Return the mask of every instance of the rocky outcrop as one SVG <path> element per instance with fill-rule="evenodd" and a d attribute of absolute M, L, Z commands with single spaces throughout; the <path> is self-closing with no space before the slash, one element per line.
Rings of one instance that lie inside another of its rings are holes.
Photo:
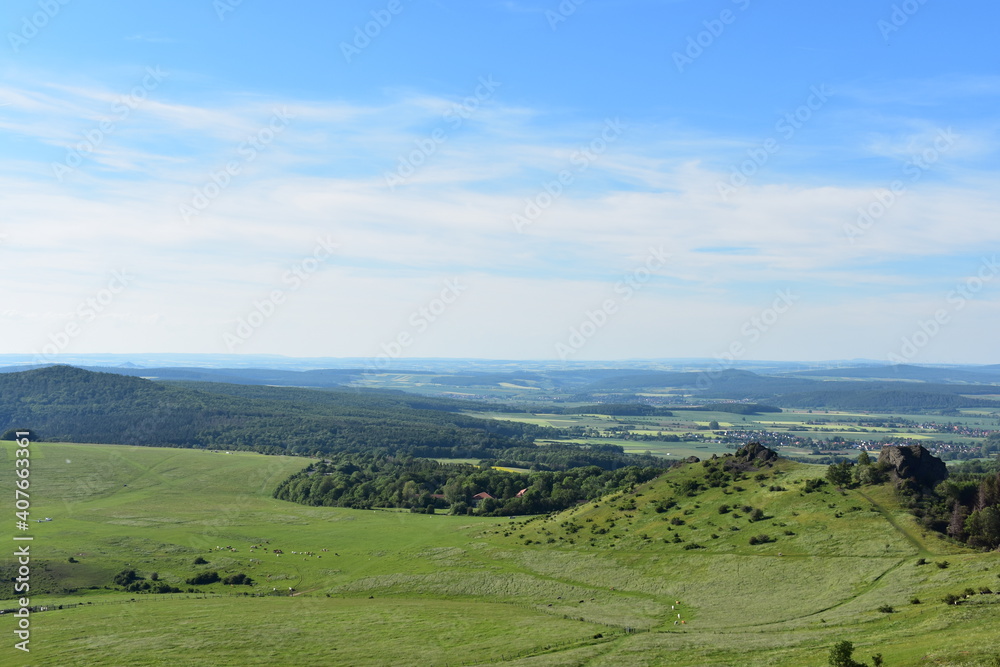
<path fill-rule="evenodd" d="M 922 486 L 931 487 L 946 478 L 948 473 L 945 463 L 920 445 L 902 446 L 885 445 L 882 449 L 877 462 L 888 470 L 896 483 L 900 484 L 911 481 Z"/>
<path fill-rule="evenodd" d="M 738 450 L 735 454 L 735 458 L 741 458 L 759 465 L 759 464 L 772 463 L 778 459 L 778 454 L 774 451 L 764 446 L 757 442 L 751 442 Z"/>
<path fill-rule="evenodd" d="M 732 459 L 728 459 L 724 464 L 726 468 L 736 468 L 747 471 L 758 469 L 760 467 L 770 467 L 778 458 L 778 454 L 757 442 L 752 442 L 736 451 Z"/>

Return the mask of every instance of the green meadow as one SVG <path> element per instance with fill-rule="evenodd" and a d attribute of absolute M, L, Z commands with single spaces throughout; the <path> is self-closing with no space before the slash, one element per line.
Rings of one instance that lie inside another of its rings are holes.
<path fill-rule="evenodd" d="M 308 464 L 308 459 L 165 448 L 43 443 L 31 445 L 31 519 L 52 518 L 51 522 L 31 523 L 31 604 L 51 607 L 31 615 L 31 654 L 13 649 L 15 618 L 0 615 L 0 665 L 481 665 L 503 662 L 519 665 L 823 665 L 831 645 L 845 638 L 855 643 L 857 660 L 881 652 L 887 665 L 991 665 L 1000 652 L 1000 595 L 979 592 L 1000 589 L 1000 554 L 969 551 L 925 531 L 898 506 L 889 487 L 840 492 L 828 486 L 806 494 L 805 481 L 823 475 L 825 468 L 784 462 L 726 487 L 687 492 L 706 473 L 703 464 L 686 465 L 646 484 L 551 517 L 479 518 L 300 506 L 269 497 L 277 482 Z M 117 591 L 111 579 L 124 568 L 183 589 L 171 595 Z M 184 580 L 206 571 L 250 576 L 253 585 L 190 585 Z M 13 499 L 13 443 L 1 443 L 0 496 Z M 12 558 L 3 556 L 5 609 L 12 607 Z M 2 539 L 12 543 L 14 502 L 8 499 L 10 513 Z M 945 605 L 943 596 L 974 592 L 957 605 Z M 752 546 L 748 538 L 765 533 L 774 540 Z M 745 507 L 764 510 L 756 522 Z"/>

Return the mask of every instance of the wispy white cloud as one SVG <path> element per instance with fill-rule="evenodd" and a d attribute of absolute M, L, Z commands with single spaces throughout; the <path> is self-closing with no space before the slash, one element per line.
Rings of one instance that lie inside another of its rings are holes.
<path fill-rule="evenodd" d="M 923 257 L 968 257 L 971 268 L 982 249 L 1000 245 L 994 171 L 960 166 L 985 154 L 956 144 L 949 168 L 909 188 L 854 244 L 843 233 L 886 182 L 846 173 L 819 186 L 765 170 L 725 203 L 717 195 L 719 168 L 746 138 L 718 136 L 676 126 L 634 123 L 580 171 L 574 161 L 600 134 L 605 119 L 553 123 L 546 112 L 487 101 L 457 127 L 442 120 L 458 99 L 414 94 L 371 105 L 244 96 L 239 102 L 215 106 L 177 101 L 165 87 L 137 105 L 62 183 L 52 176 L 50 165 L 108 113 L 119 94 L 78 86 L 17 83 L 0 88 L 9 105 L 0 116 L 0 127 L 44 148 L 26 151 L 0 171 L 0 207 L 6 239 L 0 249 L 11 269 L 0 281 L 10 301 L 5 319 L 20 323 L 13 345 L 23 350 L 42 344 L 55 320 L 100 286 L 105 274 L 120 267 L 136 271 L 136 282 L 75 345 L 88 349 L 220 351 L 222 335 L 254 299 L 282 286 L 282 274 L 308 253 L 318 235 L 330 235 L 342 246 L 336 257 L 289 300 L 289 306 L 241 351 L 283 351 L 294 341 L 303 355 L 361 355 L 378 353 L 377 341 L 390 339 L 445 278 L 461 275 L 471 286 L 444 326 L 418 341 L 411 354 L 489 356 L 488 346 L 505 345 L 497 356 L 553 356 L 553 346 L 592 304 L 614 296 L 613 287 L 654 247 L 672 256 L 588 352 L 592 359 L 627 348 L 639 356 L 670 356 L 660 346 L 663 323 L 682 316 L 719 335 L 673 331 L 670 339 L 688 354 L 711 354 L 741 322 L 742 308 L 758 308 L 778 285 L 796 285 L 810 313 L 788 329 L 816 341 L 836 316 L 859 322 L 878 315 L 879 295 L 912 293 L 903 311 L 916 314 L 934 300 L 915 296 L 946 287 L 956 276 L 923 277 L 917 265 Z M 899 160 L 932 138 L 933 124 L 917 118 L 880 138 L 841 149 Z M 564 169 L 574 177 L 520 234 L 511 220 Z M 233 160 L 240 168 L 188 225 L 178 209 Z M 388 189 L 385 174 L 428 140 L 435 144 L 401 186 Z M 265 130 L 276 108 L 287 111 L 291 121 L 249 159 L 238 147 Z M 508 332 L 482 339 L 486 324 L 501 332 L 534 331 L 530 340 L 515 342 Z M 866 356 L 863 351 L 832 343 L 829 356 Z M 728 246 L 740 252 L 700 252 Z"/>

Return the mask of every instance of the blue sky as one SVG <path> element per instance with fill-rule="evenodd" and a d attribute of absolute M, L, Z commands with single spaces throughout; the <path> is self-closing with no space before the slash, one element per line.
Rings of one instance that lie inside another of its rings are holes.
<path fill-rule="evenodd" d="M 404 0 L 340 3 L 213 0 L 138 3 L 39 0 L 8 2 L 0 22 L 0 235 L 2 351 L 53 361 L 66 352 L 263 353 L 308 356 L 466 357 L 571 360 L 680 357 L 800 360 L 865 358 L 920 363 L 998 363 L 992 333 L 1000 322 L 997 177 L 1000 5 L 983 1 L 764 3 L 759 0 L 428 2 Z"/>

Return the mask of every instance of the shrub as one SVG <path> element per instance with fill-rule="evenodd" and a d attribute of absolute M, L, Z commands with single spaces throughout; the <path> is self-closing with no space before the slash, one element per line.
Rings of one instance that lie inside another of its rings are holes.
<path fill-rule="evenodd" d="M 178 593 L 182 592 L 181 589 L 174 587 L 170 586 L 164 582 L 158 582 L 157 587 L 152 588 L 151 592 L 155 594 L 159 594 Z"/>
<path fill-rule="evenodd" d="M 214 583 L 220 581 L 220 577 L 216 571 L 206 571 L 195 575 L 195 576 L 185 580 L 188 585 L 201 585 Z"/>
<path fill-rule="evenodd" d="M 127 587 L 139 579 L 136 571 L 132 569 L 123 570 L 114 576 L 113 583 L 118 586 Z"/>
<path fill-rule="evenodd" d="M 916 561 L 915 565 L 920 566 L 926 564 L 927 562 L 925 558 L 921 558 Z"/>
<path fill-rule="evenodd" d="M 961 598 L 953 594 L 947 594 L 942 600 L 947 604 L 957 604 Z"/>
<path fill-rule="evenodd" d="M 941 569 L 946 569 L 948 568 L 950 564 L 949 562 L 945 560 L 946 561 L 935 562 L 936 566 Z"/>
<path fill-rule="evenodd" d="M 910 603 L 913 604 L 921 604 L 921 602 L 919 598 L 918 597 L 914 597 L 910 599 Z"/>
<path fill-rule="evenodd" d="M 193 564 L 195 565 L 199 565 L 206 564 L 209 562 L 202 557 L 200 556 L 194 559 Z"/>
<path fill-rule="evenodd" d="M 229 585 L 245 585 L 249 586 L 253 585 L 253 580 L 244 573 L 238 573 L 225 578 L 222 583 Z"/>
<path fill-rule="evenodd" d="M 811 493 L 818 490 L 826 484 L 826 480 L 819 478 L 814 478 L 812 479 L 806 480 L 804 488 L 804 493 Z"/>
<path fill-rule="evenodd" d="M 878 609 L 879 612 L 884 613 L 890 614 L 894 612 L 894 610 L 893 606 L 887 604 L 880 606 Z"/>
<path fill-rule="evenodd" d="M 764 544 L 775 541 L 773 538 L 766 534 L 759 534 L 761 535 L 752 536 L 749 541 L 750 545 Z"/>

